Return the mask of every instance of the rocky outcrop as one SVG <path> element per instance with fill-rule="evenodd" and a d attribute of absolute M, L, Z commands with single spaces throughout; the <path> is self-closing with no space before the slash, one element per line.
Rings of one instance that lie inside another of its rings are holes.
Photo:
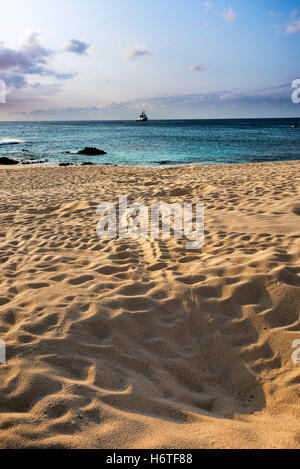
<path fill-rule="evenodd" d="M 90 147 L 85 147 L 84 149 L 76 153 L 79 155 L 88 155 L 93 156 L 102 155 L 106 155 L 107 153 L 105 151 L 97 149 L 98 148 Z"/>
<path fill-rule="evenodd" d="M 18 163 L 17 161 L 6 157 L 1 157 L 0 160 L 0 165 L 17 165 Z"/>

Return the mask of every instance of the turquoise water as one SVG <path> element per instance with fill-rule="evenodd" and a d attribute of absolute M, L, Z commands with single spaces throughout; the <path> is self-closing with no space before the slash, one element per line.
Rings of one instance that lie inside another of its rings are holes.
<path fill-rule="evenodd" d="M 294 160 L 300 159 L 300 118 L 295 119 L 255 119 L 187 120 L 164 120 L 139 123 L 128 121 L 84 121 L 30 122 L 0 122 L 0 155 L 22 160 L 35 161 L 48 158 L 50 165 L 65 162 L 80 163 L 90 161 L 96 164 L 105 164 L 151 166 L 159 165 L 162 161 L 168 164 L 212 164 Z M 107 152 L 106 156 L 89 157 L 79 156 L 74 153 L 86 146 L 94 146 Z M 13 145 L 11 141 L 20 141 Z"/>

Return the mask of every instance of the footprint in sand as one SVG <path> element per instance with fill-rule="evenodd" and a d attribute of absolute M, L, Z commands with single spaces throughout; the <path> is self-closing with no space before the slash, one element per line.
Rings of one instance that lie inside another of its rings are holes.
<path fill-rule="evenodd" d="M 74 285 L 76 286 L 81 285 L 90 281 L 94 280 L 94 277 L 90 275 L 84 275 L 82 276 L 73 278 L 69 280 L 68 281 L 69 284 Z"/>

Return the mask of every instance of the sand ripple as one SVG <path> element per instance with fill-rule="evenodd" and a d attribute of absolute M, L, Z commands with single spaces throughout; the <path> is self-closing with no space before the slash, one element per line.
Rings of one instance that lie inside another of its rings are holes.
<path fill-rule="evenodd" d="M 300 162 L 286 163 L 152 169 L 95 167 L 87 168 L 16 168 L 0 169 L 0 259 L 1 281 L 0 308 L 0 338 L 7 343 L 7 363 L 0 366 L 0 447 L 5 448 L 25 447 L 58 448 L 119 448 L 168 447 L 179 448 L 300 447 L 300 367 L 291 362 L 292 341 L 300 338 L 300 185 Z M 99 240 L 95 234 L 97 205 L 104 200 L 115 201 L 122 192 L 135 201 L 204 202 L 206 206 L 205 245 L 199 251 L 188 252 L 182 240 Z"/>

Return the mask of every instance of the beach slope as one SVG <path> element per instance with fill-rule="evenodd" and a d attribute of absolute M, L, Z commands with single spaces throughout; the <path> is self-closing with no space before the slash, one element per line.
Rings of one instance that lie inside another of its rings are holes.
<path fill-rule="evenodd" d="M 300 162 L 284 162 L 235 165 L 164 168 L 79 167 L 61 168 L 52 167 L 0 168 L 0 339 L 6 343 L 6 363 L 0 365 L 0 448 L 300 448 L 300 365 L 292 360 L 294 340 L 300 340 Z M 200 250 L 187 251 L 184 240 L 122 239 L 99 239 L 96 234 L 98 204 L 105 201 L 117 203 L 120 194 L 128 195 L 130 202 L 205 203 L 205 244 Z"/>

